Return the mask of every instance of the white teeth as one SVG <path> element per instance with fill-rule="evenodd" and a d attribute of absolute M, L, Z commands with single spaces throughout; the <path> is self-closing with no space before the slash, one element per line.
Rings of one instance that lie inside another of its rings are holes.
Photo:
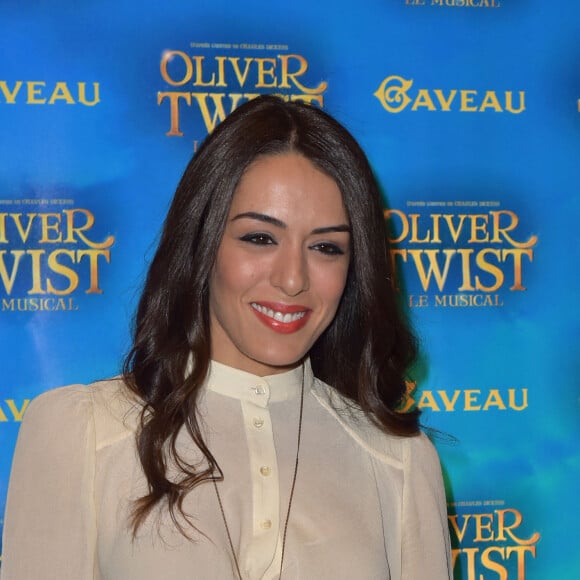
<path fill-rule="evenodd" d="M 298 320 L 304 317 L 306 313 L 305 311 L 294 313 L 284 313 L 272 310 L 262 306 L 256 303 L 251 303 L 251 305 L 254 309 L 279 322 L 288 323 Z"/>

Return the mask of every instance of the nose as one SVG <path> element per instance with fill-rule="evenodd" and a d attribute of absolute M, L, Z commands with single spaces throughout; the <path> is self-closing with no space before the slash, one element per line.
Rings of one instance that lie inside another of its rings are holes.
<path fill-rule="evenodd" d="M 309 289 L 309 277 L 306 250 L 298 246 L 293 247 L 281 248 L 274 260 L 270 278 L 271 284 L 275 287 L 280 289 L 286 295 L 292 297 L 296 296 Z"/>

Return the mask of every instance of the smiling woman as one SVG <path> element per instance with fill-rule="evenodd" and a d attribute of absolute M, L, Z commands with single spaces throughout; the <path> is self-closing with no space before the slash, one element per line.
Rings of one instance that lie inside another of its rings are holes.
<path fill-rule="evenodd" d="M 414 338 L 397 310 L 380 195 L 364 153 L 344 127 L 318 108 L 265 95 L 243 105 L 214 130 L 189 163 L 173 199 L 137 311 L 133 345 L 121 378 L 49 391 L 31 403 L 21 428 L 9 491 L 5 528 L 3 580 L 125 579 L 289 579 L 435 580 L 452 578 L 443 485 L 436 451 L 419 429 L 417 412 L 401 413 L 405 400 L 404 375 L 415 354 Z"/>
<path fill-rule="evenodd" d="M 235 192 L 210 283 L 210 330 L 213 359 L 245 371 L 260 375 L 274 374 L 285 368 L 291 368 L 305 356 L 335 316 L 347 278 L 350 250 L 350 227 L 340 191 L 334 181 L 301 155 L 294 152 L 259 158 L 244 174 Z"/>

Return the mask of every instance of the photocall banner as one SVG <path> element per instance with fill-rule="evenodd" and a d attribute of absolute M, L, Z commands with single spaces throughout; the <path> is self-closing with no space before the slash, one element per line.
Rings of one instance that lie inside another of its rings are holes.
<path fill-rule="evenodd" d="M 0 159 L 0 515 L 4 508 L 9 472 L 19 425 L 31 398 L 48 389 L 115 375 L 130 344 L 129 329 L 139 290 L 168 205 L 185 165 L 202 140 L 232 109 L 262 93 L 273 93 L 324 108 L 344 123 L 364 146 L 384 193 L 386 219 L 401 298 L 421 337 L 423 352 L 408 385 L 412 403 L 423 410 L 423 424 L 432 431 L 444 468 L 456 580 L 580 578 L 578 535 L 580 471 L 580 365 L 578 296 L 580 255 L 577 224 L 580 217 L 580 7 L 571 0 L 371 0 L 361 3 L 295 0 L 292 4 L 251 0 L 238 4 L 218 0 L 168 3 L 127 1 L 23 3 L 5 0 L 0 5 Z"/>

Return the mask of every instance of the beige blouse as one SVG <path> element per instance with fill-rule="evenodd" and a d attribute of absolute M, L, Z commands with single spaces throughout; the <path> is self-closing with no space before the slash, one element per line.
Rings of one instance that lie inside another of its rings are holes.
<path fill-rule="evenodd" d="M 188 495 L 183 505 L 199 531 L 191 530 L 191 541 L 177 531 L 163 506 L 150 516 L 133 541 L 126 521 L 131 501 L 143 494 L 147 487 L 136 452 L 135 433 L 140 407 L 118 378 L 85 386 L 77 385 L 46 392 L 30 404 L 21 427 L 12 470 L 5 521 L 1 580 L 231 580 L 236 574 L 224 523 L 213 484 L 204 482 Z M 283 579 L 382 580 L 435 580 L 452 578 L 444 489 L 437 454 L 425 435 L 405 439 L 383 434 L 325 384 L 313 377 L 310 365 L 306 364 L 302 439 L 298 471 L 285 548 Z M 200 403 L 206 442 L 226 477 L 219 485 L 225 515 L 244 580 L 273 580 L 279 577 L 282 539 L 296 454 L 302 368 L 270 377 L 259 377 L 213 362 Z M 203 459 L 184 431 L 178 439 L 178 448 L 189 461 Z"/>

